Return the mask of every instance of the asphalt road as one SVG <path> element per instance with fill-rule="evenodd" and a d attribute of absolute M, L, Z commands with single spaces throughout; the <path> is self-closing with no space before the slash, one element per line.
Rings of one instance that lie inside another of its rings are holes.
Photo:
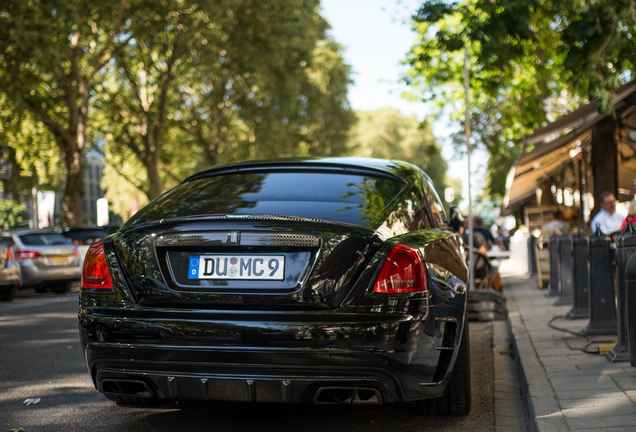
<path fill-rule="evenodd" d="M 0 432 L 21 428 L 26 432 L 44 431 L 48 432 L 91 431 L 143 432 L 208 431 L 304 431 L 393 431 L 494 431 L 494 380 L 492 350 L 492 336 L 487 323 L 471 323 L 471 349 L 473 400 L 473 408 L 469 416 L 457 417 L 420 416 L 407 404 L 368 406 L 255 405 L 231 403 L 202 404 L 189 403 L 169 404 L 154 408 L 141 408 L 118 405 L 110 401 L 96 391 L 91 383 L 79 345 L 77 325 L 77 293 L 60 296 L 50 295 L 31 295 L 27 293 L 10 303 L 0 303 Z M 22 403 L 28 398 L 42 398 L 38 404 L 28 406 Z"/>

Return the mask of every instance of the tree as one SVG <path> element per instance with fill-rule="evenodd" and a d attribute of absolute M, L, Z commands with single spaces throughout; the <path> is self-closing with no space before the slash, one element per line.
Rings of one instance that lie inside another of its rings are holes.
<path fill-rule="evenodd" d="M 218 25 L 217 17 L 209 15 L 207 7 L 212 7 L 212 1 L 202 2 L 201 8 L 193 1 L 169 2 L 160 8 L 143 10 L 131 23 L 131 29 L 137 29 L 143 37 L 132 39 L 126 47 L 114 56 L 114 60 L 105 71 L 97 104 L 104 119 L 100 125 L 100 130 L 110 145 L 111 164 L 116 171 L 128 158 L 133 157 L 146 175 L 132 179 L 123 169 L 118 172 L 145 194 L 150 201 L 162 194 L 165 175 L 177 179 L 162 154 L 168 119 L 175 111 L 177 104 L 175 95 L 181 83 L 177 78 L 197 68 L 197 56 L 212 39 Z"/>
<path fill-rule="evenodd" d="M 0 229 L 10 229 L 15 227 L 24 220 L 24 216 L 26 209 L 26 204 L 21 204 L 14 200 L 4 199 L 0 201 Z"/>
<path fill-rule="evenodd" d="M 95 88 L 95 81 L 100 79 L 100 72 L 108 63 L 112 57 L 126 46 L 133 36 L 126 28 L 138 5 L 135 1 L 122 0 L 118 2 L 96 2 L 83 0 L 51 2 L 42 0 L 25 1 L 7 0 L 0 3 L 0 90 L 15 110 L 27 112 L 50 132 L 61 154 L 65 173 L 65 185 L 63 202 L 65 221 L 67 225 L 81 225 L 83 214 L 83 170 L 86 150 L 91 142 L 90 108 Z"/>
<path fill-rule="evenodd" d="M 446 173 L 448 164 L 441 154 L 441 147 L 435 140 L 428 122 L 419 122 L 415 116 L 404 116 L 398 110 L 391 108 L 383 108 L 378 110 L 366 112 L 357 112 L 358 122 L 351 131 L 350 146 L 354 148 L 354 154 L 359 156 L 401 160 L 411 163 L 423 169 L 429 176 L 433 182 L 441 197 L 447 184 Z"/>
<path fill-rule="evenodd" d="M 32 115 L 27 112 L 16 112 L 11 105 L 6 103 L 5 98 L 0 94 L 0 127 L 1 157 L 7 161 L 11 169 L 10 178 L 3 182 L 3 191 L 5 196 L 10 196 L 19 203 L 28 198 L 32 198 L 32 188 L 41 187 L 59 192 L 63 188 L 64 172 L 61 168 L 63 164 L 53 136 L 43 124 L 34 119 Z"/>
<path fill-rule="evenodd" d="M 227 0 L 171 4 L 167 10 L 142 16 L 133 25 L 152 27 L 143 40 L 134 40 L 118 55 L 107 71 L 108 78 L 100 90 L 99 106 L 105 117 L 101 130 L 111 147 L 110 152 L 115 168 L 132 156 L 145 169 L 145 177 L 133 178 L 123 171 L 118 172 L 153 200 L 163 191 L 166 176 L 175 181 L 183 177 L 174 170 L 180 159 L 164 157 L 164 148 L 173 148 L 172 154 L 190 152 L 198 146 L 208 166 L 237 159 L 286 155 L 319 154 L 340 149 L 346 138 L 345 130 L 353 119 L 345 100 L 349 69 L 343 64 L 339 46 L 323 39 L 326 23 L 317 13 L 317 0 L 272 1 L 268 2 Z"/>
<path fill-rule="evenodd" d="M 405 78 L 417 97 L 451 109 L 455 120 L 463 119 L 463 48 L 468 50 L 470 61 L 473 127 L 476 143 L 485 146 L 490 153 L 488 187 L 492 196 L 502 196 L 505 191 L 503 179 L 519 152 L 522 137 L 563 111 L 568 111 L 592 97 L 600 100 L 599 110 L 612 115 L 609 90 L 616 87 L 634 63 L 634 9 L 630 1 L 595 0 L 590 2 L 542 0 L 519 2 L 512 0 L 487 0 L 450 2 L 436 0 L 426 2 L 414 17 L 418 39 L 407 58 L 411 68 Z M 465 145 L 463 135 L 457 134 L 454 141 L 460 148 Z"/>

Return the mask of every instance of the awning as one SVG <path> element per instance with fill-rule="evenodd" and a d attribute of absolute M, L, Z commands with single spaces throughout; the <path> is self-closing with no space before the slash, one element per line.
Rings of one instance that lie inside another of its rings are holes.
<path fill-rule="evenodd" d="M 521 156 L 508 175 L 506 186 L 506 194 L 503 205 L 503 213 L 508 215 L 532 198 L 541 182 L 561 170 L 563 164 L 571 160 L 570 151 L 577 147 L 591 142 L 591 128 L 605 117 L 596 111 L 597 102 L 593 101 L 586 105 L 537 130 L 525 138 L 524 148 L 534 146 L 533 150 Z M 617 136 L 617 143 L 621 154 L 629 153 L 633 158 L 623 160 L 619 157 L 618 179 L 619 183 L 619 201 L 627 199 L 626 190 L 631 190 L 636 179 L 636 147 Z M 617 113 L 624 119 L 632 114 L 636 105 L 636 79 L 612 91 L 615 95 L 612 104 Z M 573 153 L 573 157 L 579 157 Z"/>
<path fill-rule="evenodd" d="M 542 182 L 563 169 L 566 163 L 578 157 L 580 148 L 591 140 L 591 131 L 588 130 L 578 135 L 569 134 L 541 148 L 522 156 L 509 173 L 506 186 L 506 194 L 503 205 L 505 214 L 509 214 L 532 197 Z"/>

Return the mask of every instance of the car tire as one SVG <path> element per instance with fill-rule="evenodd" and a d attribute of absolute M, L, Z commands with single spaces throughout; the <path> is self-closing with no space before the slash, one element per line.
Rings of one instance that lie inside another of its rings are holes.
<path fill-rule="evenodd" d="M 51 287 L 52 291 L 57 294 L 64 294 L 68 293 L 71 289 L 72 285 L 71 283 L 64 283 L 66 284 L 61 284 L 55 285 Z"/>
<path fill-rule="evenodd" d="M 12 301 L 15 297 L 17 294 L 18 290 L 18 286 L 13 285 L 15 286 L 6 287 L 0 291 L 0 301 Z"/>
<path fill-rule="evenodd" d="M 464 326 L 462 338 L 454 368 L 452 372 L 448 383 L 442 397 L 422 400 L 416 402 L 416 408 L 419 414 L 438 415 L 465 415 L 469 413 L 471 409 L 471 382 L 470 359 L 470 349 L 468 317 L 464 318 Z"/>
<path fill-rule="evenodd" d="M 36 292 L 41 294 L 49 292 L 49 288 L 46 286 L 39 286 L 34 288 Z"/>

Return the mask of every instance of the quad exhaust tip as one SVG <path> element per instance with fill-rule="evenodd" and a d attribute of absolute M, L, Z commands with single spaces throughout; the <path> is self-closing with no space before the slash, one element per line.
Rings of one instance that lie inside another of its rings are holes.
<path fill-rule="evenodd" d="M 317 391 L 314 397 L 313 404 L 366 404 L 371 405 L 382 404 L 382 400 L 380 392 L 377 389 L 365 387 L 320 387 Z"/>

